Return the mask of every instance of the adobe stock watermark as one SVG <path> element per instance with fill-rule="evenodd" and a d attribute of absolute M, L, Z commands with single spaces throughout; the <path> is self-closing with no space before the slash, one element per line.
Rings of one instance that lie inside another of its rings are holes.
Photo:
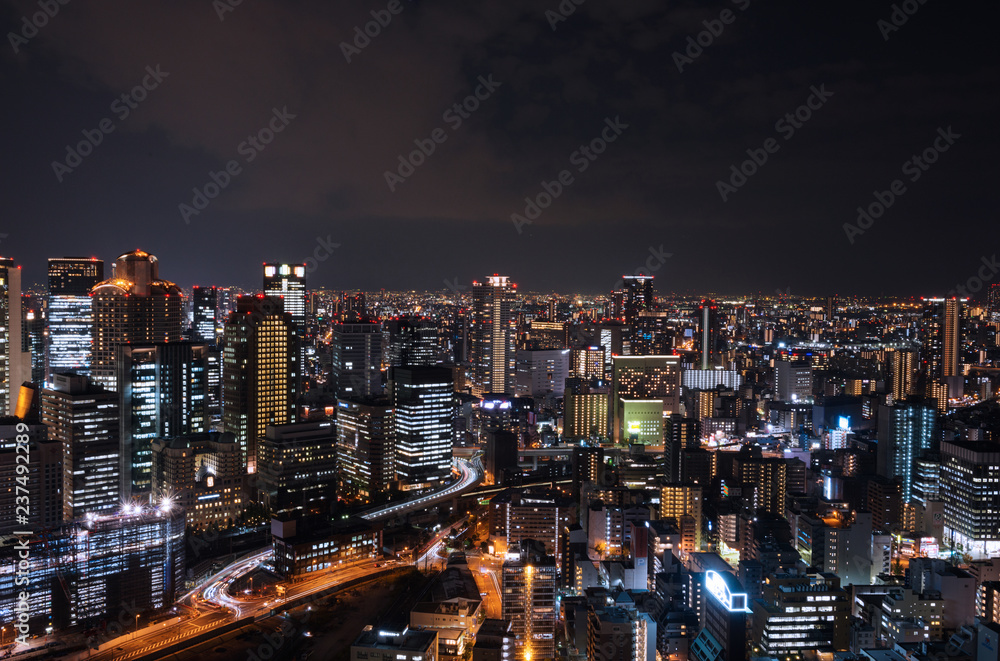
<path fill-rule="evenodd" d="M 555 10 L 546 10 L 545 16 L 553 32 L 556 31 L 558 24 L 567 20 L 571 15 L 575 13 L 577 7 L 583 4 L 587 0 L 562 0 Z"/>
<path fill-rule="evenodd" d="M 631 275 L 645 277 L 649 277 L 665 265 L 667 260 L 674 255 L 665 251 L 661 243 L 659 247 L 651 246 L 648 249 L 650 256 L 646 258 L 645 262 L 633 271 Z M 620 288 L 624 285 L 624 278 L 619 278 L 612 290 L 616 290 Z"/>
<path fill-rule="evenodd" d="M 66 156 L 64 161 L 53 161 L 51 165 L 58 182 L 62 183 L 65 176 L 71 173 L 82 164 L 83 159 L 91 154 L 102 143 L 106 135 L 112 133 L 116 127 L 114 120 L 110 116 L 99 121 L 96 128 L 82 130 L 83 140 L 74 145 L 66 145 Z M 147 75 L 143 77 L 140 83 L 113 101 L 110 106 L 110 111 L 118 117 L 118 121 L 125 121 L 142 101 L 146 99 L 149 93 L 158 88 L 165 78 L 169 77 L 169 72 L 161 71 L 159 63 L 155 67 L 145 66 Z"/>
<path fill-rule="evenodd" d="M 341 247 L 341 244 L 333 242 L 331 236 L 327 235 L 326 239 L 320 236 L 315 237 L 317 244 L 313 251 L 312 256 L 306 258 L 305 262 L 307 274 L 311 274 L 317 270 L 320 264 L 324 262 L 331 257 L 336 249 Z"/>
<path fill-rule="evenodd" d="M 673 61 L 679 72 L 683 73 L 685 66 L 691 64 L 703 54 L 704 50 L 714 44 L 716 39 L 722 35 L 726 26 L 735 22 L 737 14 L 727 7 L 721 11 L 718 18 L 701 21 L 705 29 L 695 35 L 688 35 L 687 40 L 687 45 L 683 53 L 675 51 L 672 56 Z M 751 0 L 730 0 L 740 11 L 744 11 L 751 5 Z"/>
<path fill-rule="evenodd" d="M 352 62 L 352 57 L 361 54 L 362 50 L 371 44 L 371 40 L 379 36 L 384 28 L 388 27 L 393 17 L 401 13 L 404 8 L 400 0 L 390 0 L 385 9 L 369 11 L 374 20 L 366 22 L 363 26 L 355 26 L 353 43 L 341 42 L 339 46 L 348 64 Z"/>
<path fill-rule="evenodd" d="M 981 259 L 982 264 L 978 269 L 975 275 L 971 277 L 963 284 L 958 284 L 951 290 L 947 293 L 946 297 L 957 296 L 961 298 L 972 298 L 971 294 L 974 294 L 980 291 L 984 285 L 992 280 L 1000 270 L 1000 262 L 995 254 L 989 257 L 983 256 Z"/>
<path fill-rule="evenodd" d="M 781 144 L 774 138 L 767 138 L 760 148 L 747 148 L 746 153 L 750 158 L 737 165 L 733 164 L 730 168 L 731 173 L 728 181 L 717 180 L 716 185 L 723 202 L 727 202 L 730 195 L 736 192 L 768 162 L 769 156 L 779 151 Z M 786 141 L 790 140 L 801 127 L 812 118 L 814 112 L 822 108 L 833 94 L 825 89 L 825 84 L 821 84 L 818 88 L 814 85 L 810 87 L 811 93 L 804 103 L 791 112 L 787 113 L 775 123 L 774 128 Z"/>
<path fill-rule="evenodd" d="M 873 192 L 874 201 L 865 207 L 857 206 L 858 217 L 855 223 L 844 223 L 843 228 L 849 242 L 853 245 L 856 237 L 863 234 L 894 204 L 897 199 L 907 192 L 907 187 L 902 179 L 895 179 L 890 184 L 888 190 Z M 939 127 L 933 143 L 919 154 L 915 154 L 901 165 L 902 173 L 907 176 L 910 182 L 916 182 L 939 158 L 942 153 L 950 149 L 961 135 L 953 132 L 952 126 L 945 129 Z"/>
<path fill-rule="evenodd" d="M 30 40 L 39 34 L 39 30 L 47 25 L 49 21 L 57 15 L 62 7 L 68 4 L 71 0 L 40 0 L 37 4 L 41 11 L 33 13 L 30 18 L 22 15 L 20 33 L 9 32 L 7 36 L 14 53 L 18 54 L 21 46 L 27 45 Z"/>
<path fill-rule="evenodd" d="M 518 234 L 521 234 L 523 225 L 530 225 L 570 186 L 576 182 L 571 169 L 562 169 L 553 181 L 541 181 L 542 190 L 533 197 L 524 197 L 526 205 L 523 214 L 511 213 L 511 220 Z M 606 117 L 600 134 L 587 143 L 580 146 L 569 155 L 569 164 L 575 166 L 577 173 L 583 173 L 599 156 L 605 152 L 609 144 L 617 140 L 629 125 L 621 121 L 620 116 L 614 118 Z"/>
<path fill-rule="evenodd" d="M 200 215 L 219 194 L 231 184 L 233 180 L 243 172 L 243 166 L 238 159 L 230 159 L 219 173 L 211 170 L 208 174 L 209 180 L 203 186 L 192 188 L 193 197 L 190 204 L 182 203 L 177 207 L 185 224 L 190 224 L 191 217 Z M 242 156 L 246 164 L 252 163 L 257 157 L 275 138 L 279 133 L 283 132 L 297 115 L 291 114 L 285 105 L 280 111 L 277 107 L 272 109 L 272 116 L 266 125 L 255 133 L 250 135 L 236 147 L 237 153 Z"/>
<path fill-rule="evenodd" d="M 883 37 L 884 41 L 888 41 L 891 34 L 897 31 L 908 22 L 909 18 L 914 15 L 927 0 L 904 0 L 901 4 L 892 4 L 892 11 L 887 19 L 878 19 L 877 26 Z"/>
<path fill-rule="evenodd" d="M 437 147 L 445 142 L 449 135 L 444 128 L 439 127 L 432 130 L 428 138 L 417 138 L 412 142 L 418 147 L 406 156 L 398 155 L 398 165 L 395 171 L 386 170 L 383 175 L 391 193 L 395 191 L 397 186 L 405 182 L 436 151 Z M 493 80 L 493 74 L 478 77 L 479 84 L 470 95 L 466 96 L 460 103 L 456 103 L 446 109 L 442 115 L 442 121 L 448 124 L 453 132 L 458 130 L 462 125 L 480 106 L 481 102 L 487 100 L 503 84 Z"/>
<path fill-rule="evenodd" d="M 242 4 L 243 0 L 213 0 L 212 5 L 216 12 L 220 22 L 224 22 L 227 14 L 233 12 L 236 8 Z"/>

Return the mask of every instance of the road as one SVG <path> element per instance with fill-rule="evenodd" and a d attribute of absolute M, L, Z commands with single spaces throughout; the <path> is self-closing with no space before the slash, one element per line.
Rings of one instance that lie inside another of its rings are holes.
<path fill-rule="evenodd" d="M 480 593 L 486 593 L 483 599 L 487 617 L 499 619 L 502 615 L 502 606 L 500 584 L 500 576 L 502 561 L 490 555 L 477 552 L 473 553 L 469 552 L 467 556 L 467 561 L 480 589 Z"/>
<path fill-rule="evenodd" d="M 366 513 L 361 516 L 368 520 L 375 520 L 401 514 L 420 509 L 425 509 L 454 496 L 477 485 L 483 477 L 483 472 L 476 461 L 470 461 L 456 457 L 454 460 L 460 474 L 459 480 L 453 484 L 441 489 L 407 501 L 387 506 Z"/>

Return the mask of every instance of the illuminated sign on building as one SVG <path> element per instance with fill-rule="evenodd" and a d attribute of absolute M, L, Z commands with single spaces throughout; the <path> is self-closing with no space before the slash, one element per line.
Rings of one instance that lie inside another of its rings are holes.
<path fill-rule="evenodd" d="M 713 570 L 708 570 L 705 574 L 705 586 L 707 591 L 711 594 L 730 612 L 745 612 L 749 614 L 750 610 L 747 606 L 747 597 L 746 593 L 732 593 L 722 576 L 717 572 Z"/>

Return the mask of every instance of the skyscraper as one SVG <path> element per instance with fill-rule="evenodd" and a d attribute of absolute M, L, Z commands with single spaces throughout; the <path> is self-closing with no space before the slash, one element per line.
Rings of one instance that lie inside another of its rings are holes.
<path fill-rule="evenodd" d="M 306 311 L 306 268 L 304 264 L 288 264 L 267 263 L 263 264 L 263 287 L 265 296 L 281 298 L 284 311 L 289 313 L 301 332 L 305 329 Z"/>
<path fill-rule="evenodd" d="M 434 365 L 438 363 L 439 344 L 437 326 L 433 320 L 424 317 L 408 316 L 386 320 L 383 325 L 386 350 L 385 362 L 388 367 L 427 365 Z"/>
<path fill-rule="evenodd" d="M 937 442 L 936 426 L 937 416 L 934 408 L 915 399 L 897 403 L 890 407 L 882 406 L 879 411 L 878 418 L 877 466 L 879 474 L 890 479 L 898 477 L 902 480 L 902 503 L 909 503 L 913 494 L 914 462 L 925 450 L 936 450 Z"/>
<path fill-rule="evenodd" d="M 294 323 L 290 314 L 284 311 L 280 299 L 259 296 L 238 298 L 236 311 L 231 314 L 225 325 L 223 363 L 223 425 L 225 430 L 234 434 L 241 448 L 243 459 L 249 473 L 256 472 L 256 448 L 258 439 L 264 436 L 268 425 L 279 425 L 294 422 L 299 366 Z"/>
<path fill-rule="evenodd" d="M 663 418 L 679 411 L 681 371 L 679 356 L 615 356 L 613 360 L 613 374 L 611 403 L 614 423 L 613 430 L 616 443 L 635 436 L 639 442 L 657 444 L 663 441 Z"/>
<path fill-rule="evenodd" d="M 206 287 L 194 286 L 192 290 L 193 321 L 192 325 L 195 340 L 208 343 L 214 346 L 217 340 L 216 335 L 216 312 L 218 304 L 218 289 L 214 286 Z"/>
<path fill-rule="evenodd" d="M 94 382 L 110 390 L 118 390 L 116 363 L 118 345 L 133 343 L 179 342 L 182 338 L 184 307 L 184 297 L 178 285 L 159 278 L 157 257 L 140 250 L 135 250 L 118 257 L 114 263 L 112 277 L 97 284 L 91 290 L 93 309 L 93 357 L 91 367 L 91 377 Z"/>
<path fill-rule="evenodd" d="M 49 258 L 48 263 L 48 309 L 47 313 L 48 337 L 47 375 L 69 371 L 79 374 L 88 374 L 90 369 L 92 346 L 93 314 L 90 290 L 104 279 L 104 262 L 95 258 Z"/>
<path fill-rule="evenodd" d="M 901 401 L 914 393 L 914 376 L 918 366 L 915 351 L 899 349 L 888 354 L 888 359 L 890 364 L 892 393 L 894 401 Z"/>
<path fill-rule="evenodd" d="M 513 393 L 515 378 L 515 332 L 512 312 L 517 300 L 516 287 L 508 277 L 494 274 L 486 279 L 485 283 L 473 282 L 473 304 L 470 334 L 470 360 L 472 364 L 472 393 L 477 396 L 492 393 L 496 394 Z"/>
<path fill-rule="evenodd" d="M 655 306 L 655 302 L 653 290 L 653 276 L 624 275 L 623 283 L 620 314 L 614 315 L 627 324 L 633 324 L 641 312 L 653 310 Z"/>
<path fill-rule="evenodd" d="M 701 361 L 701 370 L 707 370 L 720 364 L 721 355 L 723 350 L 718 311 L 715 300 L 706 300 L 701 301 L 699 319 L 699 330 Z"/>
<path fill-rule="evenodd" d="M 274 514 L 292 510 L 300 510 L 306 513 L 327 514 L 337 500 L 337 438 L 334 423 L 327 420 L 268 426 L 258 445 L 258 469 L 257 482 L 263 504 Z"/>
<path fill-rule="evenodd" d="M 391 397 L 394 415 L 395 433 L 396 471 L 403 490 L 436 485 L 450 477 L 452 461 L 453 374 L 450 368 L 420 366 L 391 368 Z"/>
<path fill-rule="evenodd" d="M 386 494 L 395 480 L 395 450 L 392 406 L 386 397 L 352 400 L 340 399 L 337 404 L 336 439 L 338 472 L 337 478 L 340 495 L 349 501 L 369 503 Z"/>
<path fill-rule="evenodd" d="M 382 350 L 382 338 L 381 325 L 377 319 L 360 316 L 352 312 L 343 319 L 333 323 L 330 348 L 332 357 L 331 380 L 337 396 L 343 398 L 374 397 L 382 394 L 381 374 Z"/>
<path fill-rule="evenodd" d="M 15 414 L 18 389 L 23 382 L 30 379 L 31 370 L 30 355 L 22 350 L 22 332 L 21 271 L 20 266 L 16 266 L 11 258 L 0 258 L 0 345 L 0 411 L 10 415 Z"/>
<path fill-rule="evenodd" d="M 530 661 L 534 659 L 556 659 L 556 631 L 558 620 L 558 609 L 556 601 L 558 570 L 554 557 L 546 555 L 544 545 L 529 539 L 523 539 L 517 548 L 508 550 L 508 558 L 516 554 L 517 559 L 504 561 L 501 572 L 502 618 L 511 621 L 516 640 L 516 661 Z"/>
<path fill-rule="evenodd" d="M 152 485 L 151 476 L 152 455 L 151 442 L 154 438 L 171 438 L 209 431 L 208 398 L 209 347 L 205 344 L 176 342 L 152 344 L 119 344 L 117 361 L 119 404 L 122 418 L 120 440 L 122 494 L 126 497 L 149 493 Z"/>
<path fill-rule="evenodd" d="M 87 513 L 103 514 L 113 512 L 120 505 L 121 487 L 119 479 L 119 403 L 118 394 L 90 384 L 86 376 L 69 373 L 52 375 L 52 388 L 41 390 L 41 420 L 49 429 L 50 440 L 61 442 L 63 453 L 63 519 L 69 521 L 83 517 Z"/>

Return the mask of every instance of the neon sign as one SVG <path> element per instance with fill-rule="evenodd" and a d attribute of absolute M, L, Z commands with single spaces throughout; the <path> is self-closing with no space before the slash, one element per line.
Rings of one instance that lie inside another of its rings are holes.
<path fill-rule="evenodd" d="M 742 612 L 747 613 L 751 612 L 747 605 L 747 593 L 732 593 L 725 581 L 719 573 L 713 570 L 707 570 L 705 576 L 705 588 L 711 594 L 730 612 Z"/>

